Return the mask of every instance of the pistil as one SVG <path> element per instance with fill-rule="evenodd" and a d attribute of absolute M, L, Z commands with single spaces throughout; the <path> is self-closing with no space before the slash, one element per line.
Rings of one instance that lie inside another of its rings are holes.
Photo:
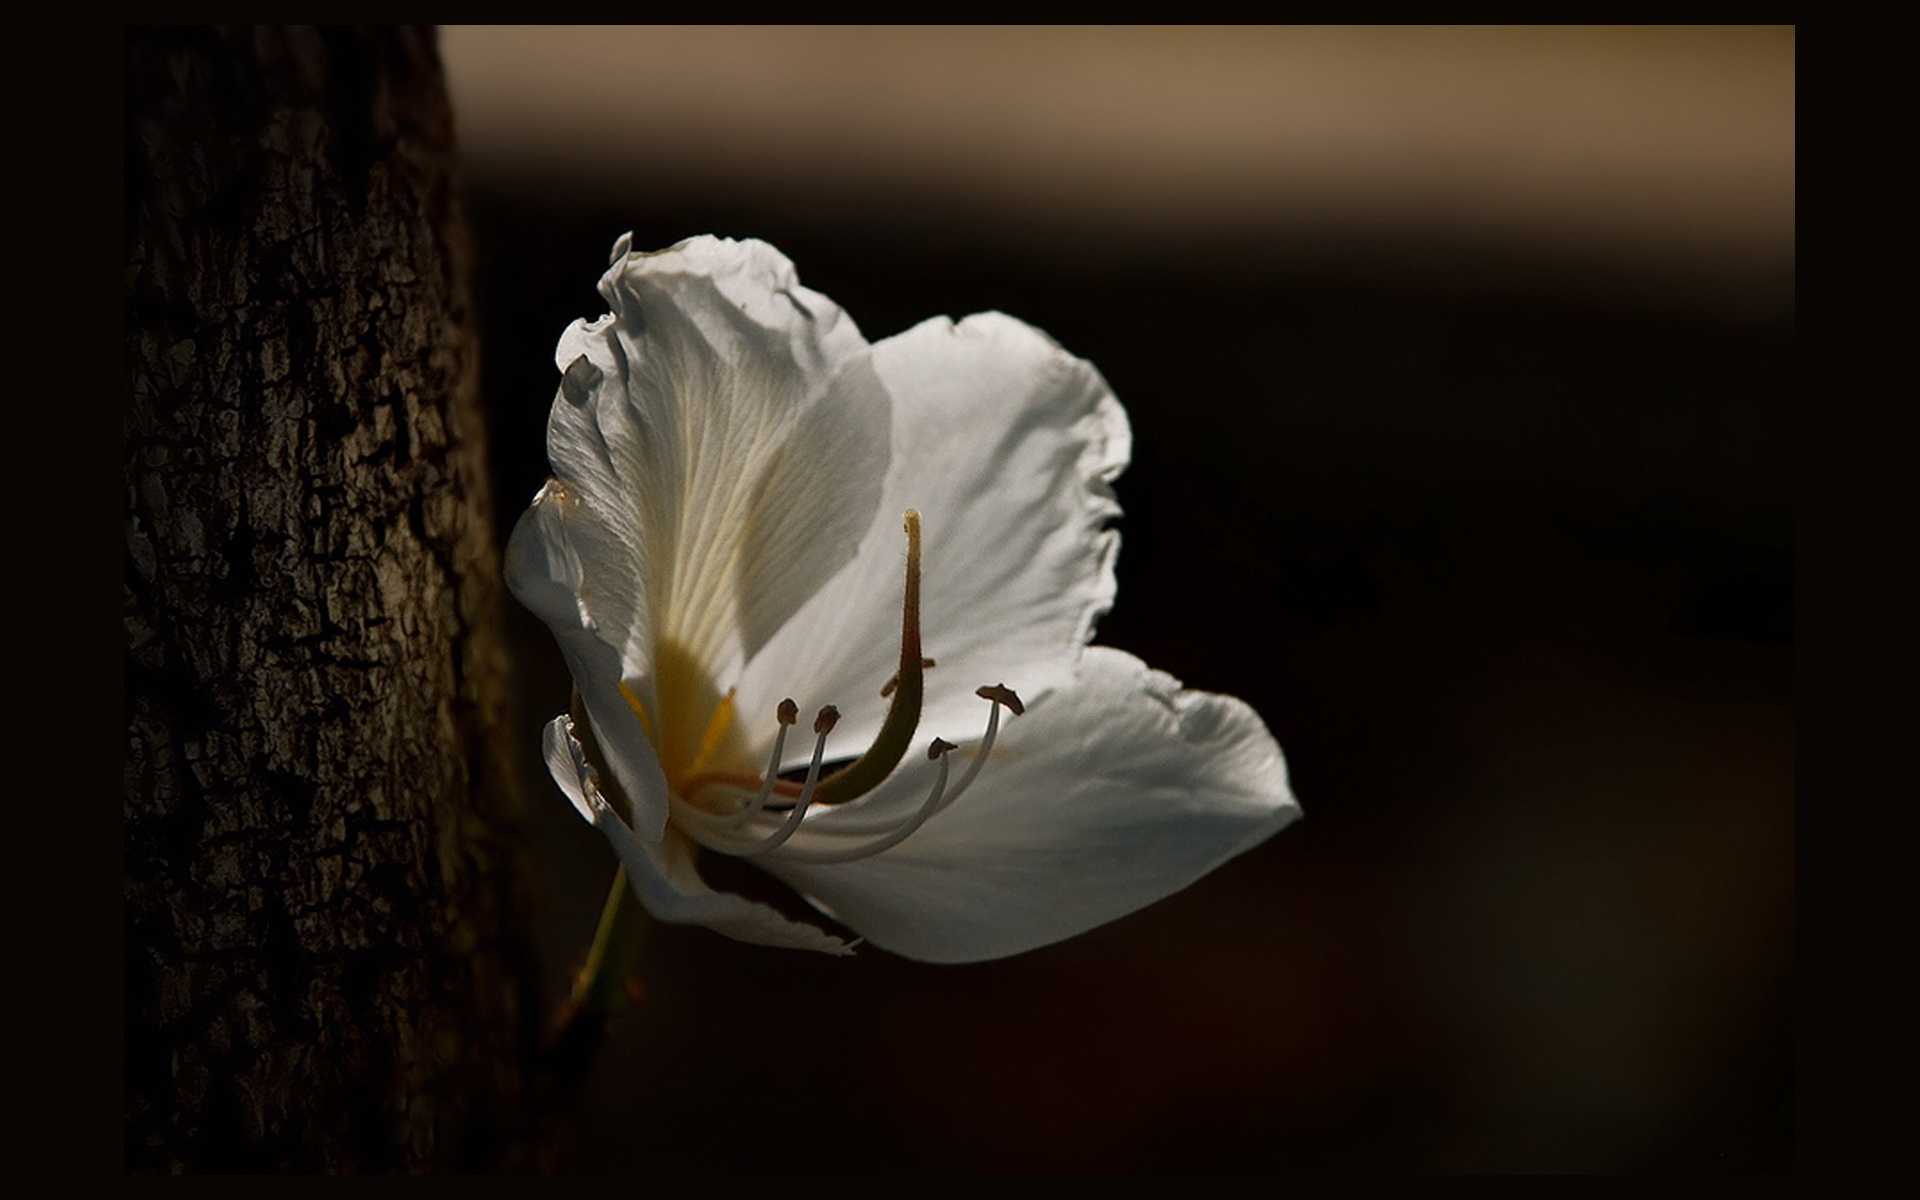
<path fill-rule="evenodd" d="M 869 749 L 846 768 L 822 779 L 827 740 L 840 715 L 832 704 L 821 709 L 814 723 L 816 742 L 803 783 L 779 779 L 788 728 L 797 722 L 798 708 L 791 699 L 781 701 L 776 714 L 778 727 L 765 773 L 695 771 L 678 787 L 683 827 L 706 846 L 740 858 L 778 854 L 782 861 L 829 864 L 868 858 L 899 845 L 973 785 L 994 747 L 1003 707 L 1020 716 L 1025 707 L 1017 693 L 1001 684 L 980 687 L 975 693 L 991 704 L 985 731 L 962 778 L 949 790 L 952 744 L 935 737 L 927 754 L 936 767 L 935 778 L 924 800 L 910 813 L 866 811 L 867 806 L 809 815 L 817 807 L 844 805 L 874 790 L 894 773 L 915 733 L 924 702 L 924 671 L 935 663 L 922 654 L 919 620 L 921 549 L 919 513 L 909 510 L 903 521 L 908 540 L 899 669 L 880 692 L 891 701 L 881 729 Z M 694 757 L 702 767 L 732 720 L 732 692 L 723 698 Z M 768 805 L 776 795 L 793 800 L 772 832 L 742 844 L 761 817 L 777 815 Z"/>
<path fill-rule="evenodd" d="M 860 758 L 822 783 L 817 801 L 825 805 L 842 804 L 872 791 L 890 776 L 906 753 L 918 725 L 923 703 L 925 660 L 922 653 L 920 623 L 921 536 L 919 512 L 909 509 L 903 517 L 908 546 L 903 605 L 900 663 L 886 718 L 872 745 Z"/>

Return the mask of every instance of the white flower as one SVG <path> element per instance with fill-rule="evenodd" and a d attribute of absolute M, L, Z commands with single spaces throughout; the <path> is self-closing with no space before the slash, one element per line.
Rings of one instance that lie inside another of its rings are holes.
<path fill-rule="evenodd" d="M 1130 454 L 1127 418 L 1098 373 L 1034 329 L 1001 314 L 933 320 L 872 346 L 837 305 L 798 284 L 791 264 L 767 244 L 698 238 L 649 256 L 621 239 L 599 288 L 614 311 L 566 330 L 555 358 L 564 375 L 547 430 L 553 477 L 515 528 L 506 559 L 509 587 L 554 630 L 578 688 L 575 712 L 547 726 L 545 759 L 574 806 L 608 837 L 644 905 L 661 921 L 699 923 L 744 941 L 845 952 L 844 941 L 756 902 L 707 888 L 695 868 L 698 848 L 750 858 L 865 939 L 909 958 L 961 962 L 1005 956 L 1068 937 L 1169 895 L 1297 817 L 1280 750 L 1252 709 L 1229 697 L 1190 691 L 1121 651 L 1086 645 L 1115 592 L 1112 483 Z"/>

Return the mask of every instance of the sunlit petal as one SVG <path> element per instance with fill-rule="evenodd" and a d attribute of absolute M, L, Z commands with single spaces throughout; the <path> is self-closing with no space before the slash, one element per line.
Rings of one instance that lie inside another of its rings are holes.
<path fill-rule="evenodd" d="M 842 710 L 846 738 L 856 743 L 871 737 L 885 709 L 874 684 L 892 674 L 899 619 L 900 510 L 919 510 L 925 532 L 922 625 L 926 651 L 938 664 L 929 674 L 923 728 L 951 739 L 977 724 L 976 685 L 997 680 L 1036 700 L 1067 678 L 1097 619 L 1112 605 L 1119 532 L 1109 527 L 1120 511 L 1111 486 L 1128 461 L 1132 441 L 1125 415 L 1098 372 L 1028 325 L 1000 314 L 980 314 L 959 322 L 933 319 L 875 346 L 875 362 L 894 397 L 893 452 L 886 492 L 857 558 L 812 599 L 742 678 L 742 696 L 795 694 L 803 705 L 832 702 Z"/>
<path fill-rule="evenodd" d="M 549 725 L 543 748 L 556 784 L 610 842 L 643 904 L 661 921 L 702 924 L 744 941 L 845 953 L 849 943 L 703 883 L 695 863 L 702 848 L 763 866 L 855 932 L 908 957 L 957 962 L 1009 955 L 1074 935 L 1174 892 L 1297 817 L 1280 749 L 1252 709 L 1229 697 L 1191 691 L 1122 652 L 1086 646 L 1114 594 L 1114 482 L 1131 452 L 1128 421 L 1098 372 L 1029 326 L 999 314 L 927 322 L 869 350 L 844 312 L 796 282 L 791 265 L 768 246 L 700 238 L 657 255 L 633 255 L 623 238 L 601 287 L 613 313 L 569 328 L 556 355 L 563 375 L 547 438 L 555 472 L 508 544 L 507 583 L 553 629 L 578 690 L 575 713 Z M 804 710 L 815 712 L 812 739 L 783 737 Z M 779 773 L 806 760 L 804 781 Z"/>
<path fill-rule="evenodd" d="M 557 629 L 584 629 L 614 651 L 612 672 L 589 646 L 568 651 L 597 733 L 624 784 L 645 789 L 650 782 L 628 777 L 649 755 L 626 743 L 647 739 L 657 759 L 691 758 L 730 679 L 852 555 L 879 506 L 889 455 L 889 401 L 858 328 L 832 301 L 797 284 L 790 262 L 764 243 L 701 238 L 656 255 L 628 253 L 623 240 L 600 287 L 613 313 L 569 328 L 556 354 L 563 378 L 549 421 L 548 448 L 555 475 L 510 541 L 506 576 L 516 595 Z M 637 817 L 643 837 L 659 838 L 665 817 L 644 804 Z"/>
<path fill-rule="evenodd" d="M 898 846 L 876 857 L 822 867 L 770 861 L 767 867 L 873 943 L 907 957 L 946 962 L 996 958 L 1048 944 L 1117 918 L 1173 893 L 1282 828 L 1298 816 L 1280 750 L 1255 712 L 1231 697 L 1181 689 L 1177 680 L 1118 650 L 1089 648 L 1074 682 L 1018 720 L 1002 735 L 980 784 L 964 801 L 940 813 Z M 900 807 L 916 803 L 925 784 L 903 771 L 883 801 Z"/>

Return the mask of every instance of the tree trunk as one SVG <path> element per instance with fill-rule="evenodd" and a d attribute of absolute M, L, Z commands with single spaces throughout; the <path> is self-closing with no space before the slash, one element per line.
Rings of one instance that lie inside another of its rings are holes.
<path fill-rule="evenodd" d="M 512 802 L 498 734 L 506 695 L 496 547 L 488 510 L 450 117 L 432 32 L 414 28 L 129 28 L 125 45 L 128 406 L 125 411 L 125 1151 L 128 1170 L 428 1170 L 515 1166 L 533 1014 L 517 935 Z"/>

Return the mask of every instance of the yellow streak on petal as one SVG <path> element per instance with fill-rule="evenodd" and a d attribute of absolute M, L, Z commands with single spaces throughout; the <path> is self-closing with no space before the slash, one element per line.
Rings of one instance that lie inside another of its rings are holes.
<path fill-rule="evenodd" d="M 696 776 L 703 771 L 731 729 L 735 713 L 735 689 L 730 688 L 717 705 L 703 733 L 697 749 L 686 769 L 687 776 Z"/>
<path fill-rule="evenodd" d="M 648 713 L 643 703 L 626 682 L 622 681 L 618 685 L 621 694 L 640 722 L 644 735 L 653 743 L 658 741 Z"/>
<path fill-rule="evenodd" d="M 654 747 L 670 788 L 681 799 L 690 799 L 695 790 L 689 782 L 716 773 L 750 772 L 753 768 L 737 717 L 733 691 L 721 692 L 699 660 L 671 641 L 661 640 L 654 648 L 651 703 L 646 706 L 653 719 L 649 725 L 643 716 L 643 730 Z"/>

